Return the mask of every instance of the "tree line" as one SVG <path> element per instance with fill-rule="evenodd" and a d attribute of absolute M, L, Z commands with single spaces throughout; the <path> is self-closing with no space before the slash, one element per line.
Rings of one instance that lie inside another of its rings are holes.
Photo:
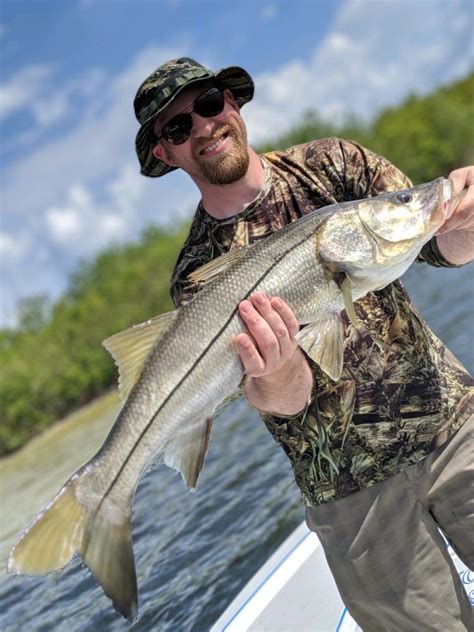
<path fill-rule="evenodd" d="M 134 243 L 108 248 L 91 260 L 80 264 L 70 279 L 68 289 L 59 300 L 51 304 L 46 296 L 34 296 L 20 302 L 18 325 L 13 329 L 0 330 L 0 456 L 13 452 L 35 435 L 75 408 L 86 403 L 115 384 L 116 370 L 113 362 L 101 345 L 101 341 L 114 333 L 172 308 L 169 292 L 169 280 L 179 250 L 187 234 L 188 224 L 183 224 L 172 231 L 150 225 Z M 354 140 L 384 156 L 404 171 L 416 184 L 449 174 L 451 170 L 474 162 L 474 73 L 465 78 L 423 97 L 412 95 L 399 106 L 385 109 L 370 124 L 351 118 L 338 125 L 325 120 L 313 111 L 308 112 L 288 132 L 258 148 L 259 152 L 280 149 L 317 138 L 336 136 Z"/>

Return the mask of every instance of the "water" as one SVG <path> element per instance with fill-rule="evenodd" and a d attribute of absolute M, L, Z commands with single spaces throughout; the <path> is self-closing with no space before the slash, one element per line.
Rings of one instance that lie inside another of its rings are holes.
<path fill-rule="evenodd" d="M 0 628 L 2 632 L 25 631 L 29 632 L 119 630 L 205 632 L 246 582 L 299 522 L 303 519 L 304 510 L 286 458 L 264 427 L 257 414 L 241 400 L 232 403 L 216 421 L 205 467 L 196 494 L 189 494 L 177 473 L 163 466 L 147 474 L 138 488 L 134 502 L 133 533 L 139 591 L 139 620 L 132 626 L 116 613 L 89 572 L 76 560 L 59 572 L 41 578 L 7 577 L 4 570 L 0 578 Z M 0 521 L 0 556 L 4 560 L 17 535 L 73 471 L 93 454 L 105 436 L 115 416 L 117 401 L 114 395 L 109 395 L 55 427 L 16 455 L 0 462 L 2 510 Z M 474 306 L 473 267 L 456 270 L 433 269 L 423 265 L 414 265 L 405 278 L 405 283 L 418 309 L 439 336 L 472 372 L 474 365 L 471 320 Z"/>

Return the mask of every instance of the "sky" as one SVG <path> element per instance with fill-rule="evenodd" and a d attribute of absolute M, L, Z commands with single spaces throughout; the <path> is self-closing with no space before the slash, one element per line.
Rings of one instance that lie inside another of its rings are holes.
<path fill-rule="evenodd" d="M 57 300 L 80 261 L 89 259 L 108 245 L 134 240 L 149 223 L 169 225 L 191 216 L 200 196 L 184 173 L 177 171 L 155 180 L 141 176 L 133 144 L 138 127 L 131 104 L 140 82 L 160 64 L 172 58 L 188 55 L 214 70 L 233 65 L 245 67 L 256 83 L 255 99 L 241 110 L 253 145 L 276 136 L 292 126 L 310 108 L 335 121 L 351 112 L 369 121 L 381 108 L 399 103 L 411 93 L 423 94 L 466 75 L 473 67 L 474 3 L 468 0 L 179 0 L 0 0 L 0 263 L 1 267 L 0 326 L 15 326 L 19 299 L 44 294 Z"/>

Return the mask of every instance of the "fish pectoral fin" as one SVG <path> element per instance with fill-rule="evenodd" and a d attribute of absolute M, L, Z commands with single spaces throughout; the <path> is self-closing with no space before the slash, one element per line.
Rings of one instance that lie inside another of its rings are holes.
<path fill-rule="evenodd" d="M 352 285 L 350 280 L 348 276 L 343 272 L 342 272 L 338 278 L 337 282 L 342 293 L 345 309 L 348 316 L 353 326 L 357 328 L 360 324 L 360 321 L 355 311 L 354 304 L 352 297 Z"/>
<path fill-rule="evenodd" d="M 320 319 L 304 327 L 297 335 L 297 339 L 298 343 L 311 359 L 316 362 L 327 375 L 332 379 L 336 381 L 340 378 L 342 372 L 344 347 L 343 336 L 343 325 L 339 314 L 334 312 L 328 315 L 327 318 Z"/>
<path fill-rule="evenodd" d="M 190 273 L 186 278 L 193 283 L 207 283 L 215 279 L 227 269 L 231 264 L 240 259 L 251 245 L 232 250 L 219 256 Z"/>
<path fill-rule="evenodd" d="M 194 491 L 207 453 L 212 425 L 212 419 L 204 419 L 195 424 L 189 424 L 176 435 L 167 445 L 164 454 L 164 463 L 180 472 L 190 491 Z"/>
<path fill-rule="evenodd" d="M 8 572 L 32 575 L 43 575 L 64 567 L 76 553 L 80 555 L 118 611 L 130 620 L 134 620 L 137 613 L 137 586 L 130 528 L 130 511 L 125 512 L 124 520 L 118 525 L 116 514 L 113 520 L 108 520 L 100 511 L 84 505 L 77 499 L 76 490 L 78 479 L 88 475 L 85 468 L 73 476 L 52 501 L 39 515 L 28 529 L 23 533 L 11 552 L 8 561 Z"/>
<path fill-rule="evenodd" d="M 340 269 L 340 265 L 335 262 L 325 262 L 323 257 L 320 255 L 323 264 L 326 272 L 327 278 L 335 282 L 341 291 L 346 312 L 352 324 L 356 327 L 361 323 L 355 311 L 352 295 L 352 284 L 350 279 L 346 272 Z"/>
<path fill-rule="evenodd" d="M 118 386 L 121 399 L 125 401 L 134 385 L 138 381 L 149 353 L 156 343 L 172 323 L 176 317 L 178 310 L 161 314 L 145 322 L 135 325 L 104 340 L 102 344 L 112 356 L 118 368 L 119 374 Z"/>

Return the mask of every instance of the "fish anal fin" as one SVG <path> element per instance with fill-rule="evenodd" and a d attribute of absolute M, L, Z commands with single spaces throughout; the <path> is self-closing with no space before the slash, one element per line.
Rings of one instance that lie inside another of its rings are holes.
<path fill-rule="evenodd" d="M 344 347 L 343 336 L 343 325 L 339 314 L 332 311 L 326 318 L 317 320 L 300 330 L 297 336 L 298 343 L 311 359 L 316 362 L 327 375 L 332 379 L 336 381 L 340 378 L 342 372 Z"/>
<path fill-rule="evenodd" d="M 164 463 L 180 472 L 190 491 L 194 491 L 207 453 L 212 426 L 212 419 L 204 419 L 181 430 L 167 445 L 164 454 Z"/>
<path fill-rule="evenodd" d="M 245 246 L 243 247 L 234 249 L 219 256 L 195 270 L 188 275 L 187 279 L 193 283 L 205 284 L 217 278 L 221 274 L 226 271 L 229 266 L 236 261 L 238 261 L 251 246 Z"/>
<path fill-rule="evenodd" d="M 176 311 L 161 314 L 147 321 L 124 330 L 104 340 L 102 344 L 113 357 L 119 371 L 119 392 L 121 399 L 125 400 L 140 376 L 149 353 L 159 339 L 173 322 L 177 314 L 177 309 Z"/>

